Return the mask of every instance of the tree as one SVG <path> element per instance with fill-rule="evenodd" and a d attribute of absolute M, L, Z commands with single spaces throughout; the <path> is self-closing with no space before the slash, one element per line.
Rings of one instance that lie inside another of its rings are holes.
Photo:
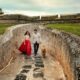
<path fill-rule="evenodd" d="M 2 10 L 2 8 L 0 8 L 0 14 L 4 14 Z"/>

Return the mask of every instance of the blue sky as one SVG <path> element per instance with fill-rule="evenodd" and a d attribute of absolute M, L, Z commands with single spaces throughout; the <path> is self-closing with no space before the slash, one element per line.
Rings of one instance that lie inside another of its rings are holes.
<path fill-rule="evenodd" d="M 80 13 L 80 0 L 0 0 L 0 9 L 1 7 L 6 14 L 8 13 L 9 14 L 19 13 L 17 14 L 23 14 L 31 16 L 40 15 L 46 15 L 61 14 L 69 14 L 76 13 Z"/>

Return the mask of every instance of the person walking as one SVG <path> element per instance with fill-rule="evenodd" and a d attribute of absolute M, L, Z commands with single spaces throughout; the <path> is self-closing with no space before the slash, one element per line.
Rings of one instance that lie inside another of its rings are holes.
<path fill-rule="evenodd" d="M 34 29 L 33 37 L 33 41 L 34 53 L 35 57 L 36 56 L 38 52 L 39 46 L 41 42 L 41 36 L 37 29 Z"/>
<path fill-rule="evenodd" d="M 25 35 L 25 39 L 22 43 L 19 48 L 19 52 L 20 51 L 25 54 L 27 54 L 25 55 L 30 57 L 31 55 L 32 50 L 31 46 L 30 35 L 29 31 L 25 31 L 27 32 L 23 35 Z"/>

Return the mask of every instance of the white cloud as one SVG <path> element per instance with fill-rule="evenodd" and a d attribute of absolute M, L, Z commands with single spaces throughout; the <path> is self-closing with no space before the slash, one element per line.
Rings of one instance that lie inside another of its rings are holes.
<path fill-rule="evenodd" d="M 48 7 L 59 7 L 72 6 L 77 6 L 77 4 L 80 8 L 80 2 L 79 4 L 80 1 L 78 0 L 0 0 L 0 5 L 3 4 L 3 5 L 6 4 L 4 5 L 9 4 L 15 5 L 20 7 L 24 5 L 27 7 L 29 5 L 34 7 L 35 6 L 40 6 L 43 7 L 41 6 L 45 7 L 43 6 Z"/>
<path fill-rule="evenodd" d="M 30 11 L 18 10 L 10 11 L 12 10 L 5 10 L 5 12 L 4 10 L 5 14 L 21 14 L 31 16 L 35 16 L 48 15 L 53 15 L 53 13 L 46 12 L 44 11 L 39 11 L 41 12 L 37 11 Z"/>
<path fill-rule="evenodd" d="M 11 14 L 15 13 L 19 14 L 32 15 L 30 16 L 37 15 L 45 15 L 54 14 L 71 13 L 80 12 L 80 0 L 0 0 L 0 7 L 3 9 L 5 13 L 10 13 L 8 14 L 13 13 Z"/>
<path fill-rule="evenodd" d="M 43 6 L 48 7 L 54 7 L 52 8 L 56 7 L 60 7 L 73 6 L 79 6 L 80 8 L 80 3 L 76 2 L 78 1 L 72 0 L 32 0 L 32 2 L 36 5 L 41 6 L 45 7 Z"/>
<path fill-rule="evenodd" d="M 57 12 L 52 12 L 54 13 L 50 12 L 40 11 L 41 12 L 37 11 L 30 11 L 18 10 L 12 10 L 14 11 L 8 10 L 3 11 L 6 13 L 4 14 L 21 14 L 29 16 L 43 16 L 50 15 L 54 15 L 67 14 L 72 14 L 74 13 L 69 11 L 67 13 L 67 11 L 59 13 L 60 12 L 55 13 Z M 78 12 L 73 12 L 75 13 L 76 13 Z"/>
<path fill-rule="evenodd" d="M 41 6 L 53 7 L 61 5 L 61 2 L 57 0 L 34 0 L 34 4 Z"/>

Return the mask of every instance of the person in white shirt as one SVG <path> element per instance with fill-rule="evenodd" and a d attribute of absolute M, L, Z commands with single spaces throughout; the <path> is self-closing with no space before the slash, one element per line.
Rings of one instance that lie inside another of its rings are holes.
<path fill-rule="evenodd" d="M 34 54 L 36 57 L 39 47 L 40 42 L 41 44 L 41 36 L 39 32 L 38 33 L 37 29 L 34 29 L 33 38 L 33 42 L 34 50 Z"/>

